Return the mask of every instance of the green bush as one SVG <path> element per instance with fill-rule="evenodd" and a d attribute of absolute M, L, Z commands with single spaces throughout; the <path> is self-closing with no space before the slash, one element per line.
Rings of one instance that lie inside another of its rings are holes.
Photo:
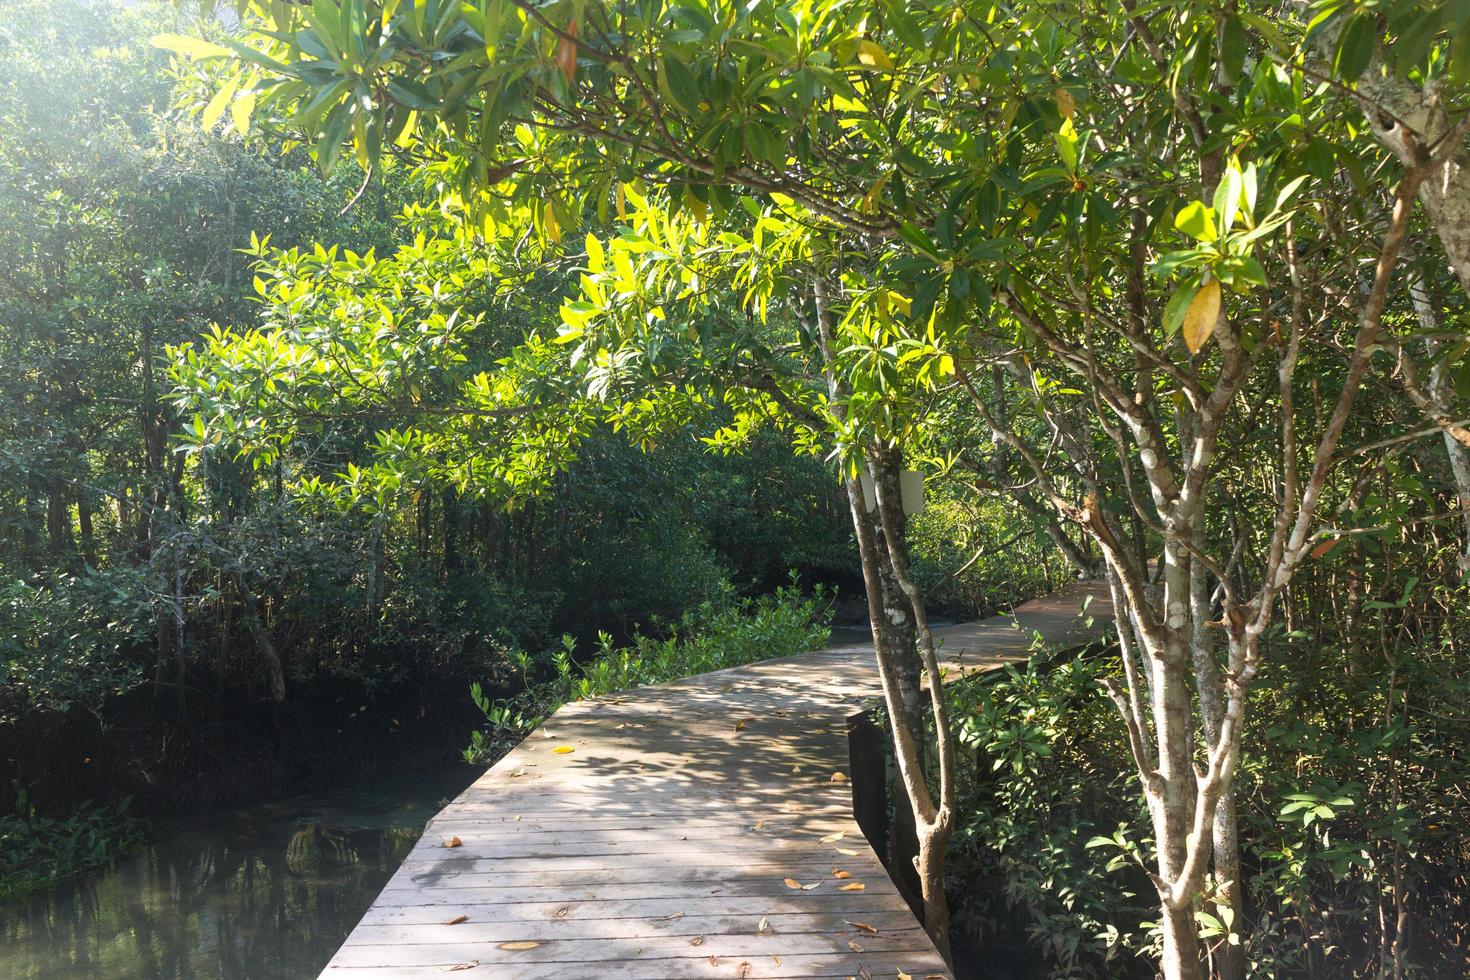
<path fill-rule="evenodd" d="M 665 637 L 658 638 L 637 632 L 628 646 L 615 647 L 609 634 L 601 634 L 595 654 L 585 662 L 576 661 L 576 643 L 569 637 L 545 658 L 554 676 L 533 682 L 534 659 L 523 653 L 515 655 L 526 689 L 512 698 L 491 701 L 478 683 L 472 686 L 472 696 L 487 720 L 486 730 L 472 732 L 472 743 L 463 754 L 472 764 L 492 761 L 564 703 L 603 696 L 638 686 L 664 683 L 697 674 L 795 654 L 822 647 L 829 639 L 830 594 L 820 587 L 808 596 L 793 582 L 763 597 L 706 601 L 684 615 Z"/>
<path fill-rule="evenodd" d="M 1399 915 L 1406 923 L 1399 953 L 1407 976 L 1460 976 L 1470 927 L 1470 908 L 1463 886 L 1470 871 L 1464 826 L 1470 821 L 1467 699 L 1470 688 L 1455 644 L 1426 638 L 1380 666 L 1342 671 L 1343 652 L 1318 647 L 1314 636 L 1295 634 L 1274 640 L 1283 648 L 1254 698 L 1237 792 L 1245 906 L 1239 913 L 1250 976 L 1367 976 L 1391 959 Z M 1149 826 L 1118 718 L 1099 681 L 1121 670 L 1116 658 L 1095 656 L 1015 667 L 955 684 L 950 693 L 963 744 L 975 753 L 965 769 L 950 868 L 958 924 L 983 948 L 1028 946 L 1031 963 L 1014 974 L 1071 977 L 1151 975 L 1142 953 L 1154 948 L 1152 888 L 1137 861 L 1152 862 Z M 1230 930 L 1204 907 L 1198 916 L 1207 946 L 1224 942 Z M 1337 674 L 1323 673 L 1324 660 L 1339 664 Z"/>
<path fill-rule="evenodd" d="M 21 791 L 14 812 L 0 817 L 0 901 L 48 886 L 108 863 L 142 839 L 144 825 L 129 814 L 129 801 L 125 800 L 116 806 L 103 806 L 87 801 L 64 819 L 53 819 L 38 814 Z"/>

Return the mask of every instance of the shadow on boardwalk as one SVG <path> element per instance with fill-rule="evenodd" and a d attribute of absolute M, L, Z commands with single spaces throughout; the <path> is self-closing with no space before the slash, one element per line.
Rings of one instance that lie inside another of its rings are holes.
<path fill-rule="evenodd" d="M 413 978 L 463 971 L 466 975 L 522 978 L 825 977 L 949 977 L 949 972 L 853 820 L 847 721 L 881 695 L 871 647 L 857 644 L 754 664 L 564 707 L 433 819 L 426 833 L 322 975 Z M 1012 615 L 936 630 L 948 669 L 969 672 L 1025 657 L 1036 632 L 1053 646 L 1079 646 L 1102 628 L 1078 616 L 1087 596 L 1099 622 L 1107 615 L 1106 591 L 1081 584 L 1023 605 Z"/>

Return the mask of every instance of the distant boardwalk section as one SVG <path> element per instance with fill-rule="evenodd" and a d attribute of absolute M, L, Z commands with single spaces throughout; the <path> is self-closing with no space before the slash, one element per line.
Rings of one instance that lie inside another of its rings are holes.
<path fill-rule="evenodd" d="M 439 814 L 325 971 L 322 977 L 407 978 L 454 975 L 550 980 L 588 978 L 950 977 L 949 971 L 864 838 L 853 817 L 847 729 L 849 717 L 872 706 L 881 692 L 871 647 L 855 645 L 773 660 L 564 707 Z M 1077 585 L 1021 606 L 1012 615 L 936 630 L 947 665 L 968 672 L 1025 656 L 1035 632 L 1055 646 L 1076 646 L 1097 635 L 1110 614 L 1104 587 Z M 1091 624 L 1078 614 L 1089 595 Z"/>

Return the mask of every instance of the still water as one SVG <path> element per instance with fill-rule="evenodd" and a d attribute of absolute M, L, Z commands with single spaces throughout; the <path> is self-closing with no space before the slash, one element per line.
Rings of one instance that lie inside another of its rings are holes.
<path fill-rule="evenodd" d="M 239 978 L 243 980 L 297 980 L 317 975 L 418 839 L 425 821 L 478 776 L 480 769 L 448 764 L 383 782 L 158 825 L 153 838 L 107 869 L 0 906 L 0 978 L 7 980 L 68 980 L 72 978 Z"/>

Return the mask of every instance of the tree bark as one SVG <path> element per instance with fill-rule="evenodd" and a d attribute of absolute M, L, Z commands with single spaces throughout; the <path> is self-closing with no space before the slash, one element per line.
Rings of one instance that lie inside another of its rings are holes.
<path fill-rule="evenodd" d="M 272 701 L 278 703 L 285 700 L 285 681 L 281 660 L 267 628 L 261 619 L 258 599 L 246 584 L 243 575 L 236 573 L 234 577 L 243 609 L 242 619 L 250 634 L 265 671 Z"/>

